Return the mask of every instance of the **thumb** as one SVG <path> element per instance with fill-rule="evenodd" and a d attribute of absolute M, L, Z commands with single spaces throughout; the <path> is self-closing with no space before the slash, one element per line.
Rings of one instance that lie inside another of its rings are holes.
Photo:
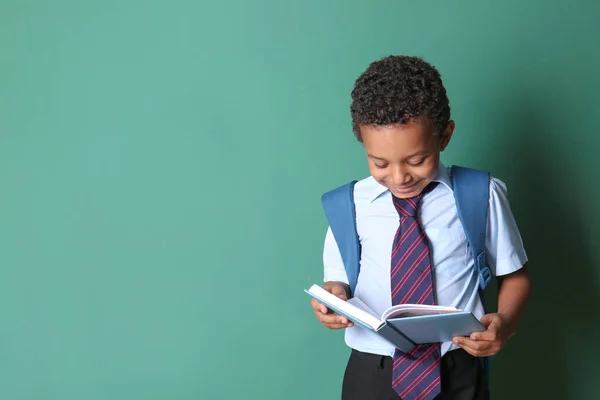
<path fill-rule="evenodd" d="M 332 289 L 331 293 L 340 298 L 344 300 L 347 300 L 346 292 L 343 287 L 339 286 L 334 286 Z"/>
<path fill-rule="evenodd" d="M 481 324 L 485 327 L 486 330 L 482 332 L 475 332 L 470 335 L 471 340 L 495 340 L 497 335 L 496 334 L 499 329 L 499 323 L 497 317 L 497 315 L 493 314 L 488 314 L 483 316 L 480 320 Z"/>
<path fill-rule="evenodd" d="M 481 324 L 487 329 L 494 320 L 494 316 L 491 314 L 485 314 L 480 320 Z"/>

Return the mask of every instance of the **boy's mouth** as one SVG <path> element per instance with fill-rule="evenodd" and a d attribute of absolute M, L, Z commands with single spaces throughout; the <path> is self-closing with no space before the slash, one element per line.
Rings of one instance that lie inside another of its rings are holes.
<path fill-rule="evenodd" d="M 416 182 L 409 186 L 401 187 L 394 188 L 393 191 L 397 193 L 403 193 L 401 194 L 411 193 L 416 187 L 419 183 L 419 181 Z"/>
<path fill-rule="evenodd" d="M 398 187 L 397 186 L 397 190 L 402 191 L 412 190 L 420 181 L 417 181 L 412 184 L 406 186 Z"/>

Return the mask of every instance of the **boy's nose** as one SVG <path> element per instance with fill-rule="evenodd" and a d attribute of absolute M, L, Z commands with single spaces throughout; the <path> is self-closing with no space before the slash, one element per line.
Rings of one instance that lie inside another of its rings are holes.
<path fill-rule="evenodd" d="M 404 171 L 403 170 L 402 168 L 396 168 L 396 169 L 392 171 L 391 178 L 392 184 L 395 186 L 403 186 L 410 182 L 410 175 Z"/>

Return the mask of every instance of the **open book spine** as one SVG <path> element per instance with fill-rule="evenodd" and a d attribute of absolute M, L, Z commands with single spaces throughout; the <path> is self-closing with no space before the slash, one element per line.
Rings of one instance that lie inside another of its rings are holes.
<path fill-rule="evenodd" d="M 406 353 L 410 351 L 416 347 L 416 344 L 410 340 L 404 335 L 397 330 L 392 326 L 386 323 L 385 322 L 376 332 L 392 344 L 398 349 L 403 352 Z"/>

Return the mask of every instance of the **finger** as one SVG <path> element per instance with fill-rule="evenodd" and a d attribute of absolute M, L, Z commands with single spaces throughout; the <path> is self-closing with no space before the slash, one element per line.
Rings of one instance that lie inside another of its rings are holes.
<path fill-rule="evenodd" d="M 346 295 L 346 291 L 345 289 L 342 285 L 333 283 L 335 284 L 324 284 L 323 288 L 332 294 L 336 296 L 342 295 Z"/>
<path fill-rule="evenodd" d="M 497 331 L 494 329 L 488 329 L 488 330 L 481 332 L 475 332 L 470 335 L 470 339 L 476 341 L 493 341 L 497 340 L 497 335 L 498 337 Z"/>
<path fill-rule="evenodd" d="M 323 325 L 329 329 L 335 330 L 339 329 L 343 329 L 351 326 L 352 325 L 340 324 L 325 324 Z"/>
<path fill-rule="evenodd" d="M 344 289 L 337 285 L 331 288 L 330 293 L 337 296 L 341 295 L 345 295 L 346 293 Z"/>
<path fill-rule="evenodd" d="M 346 328 L 354 326 L 353 322 L 351 321 L 346 320 L 345 322 L 342 322 L 338 320 L 337 319 L 334 323 L 322 324 L 325 325 L 327 327 L 336 327 L 333 329 L 337 329 Z"/>
<path fill-rule="evenodd" d="M 496 319 L 492 319 L 489 323 L 486 330 L 482 332 L 475 332 L 470 335 L 470 338 L 474 340 L 483 340 L 494 341 L 499 339 L 501 328 L 500 322 Z"/>
<path fill-rule="evenodd" d="M 494 319 L 494 315 L 490 314 L 485 314 L 480 320 L 481 324 L 487 329 Z"/>
<path fill-rule="evenodd" d="M 466 338 L 459 338 L 453 342 L 458 345 L 463 349 L 472 355 L 477 357 L 489 355 L 493 353 L 496 346 L 496 342 L 488 341 L 474 341 L 470 339 Z"/>
<path fill-rule="evenodd" d="M 317 316 L 320 322 L 325 326 L 331 329 L 339 329 L 348 327 L 352 327 L 354 325 L 352 321 L 347 320 L 346 318 L 330 314 L 318 314 Z"/>
<path fill-rule="evenodd" d="M 347 325 L 350 321 L 344 317 L 333 314 L 329 314 L 317 313 L 317 317 L 321 323 L 326 324 L 338 324 Z"/>
<path fill-rule="evenodd" d="M 491 331 L 487 330 L 489 331 L 480 332 L 476 332 L 472 333 L 470 339 L 473 340 L 482 340 L 486 341 L 491 342 L 498 339 L 498 333 L 495 331 Z"/>
<path fill-rule="evenodd" d="M 311 307 L 316 311 L 314 312 L 319 312 L 323 314 L 327 314 L 329 311 L 327 307 L 321 303 L 314 299 L 312 299 L 310 303 Z"/>
<path fill-rule="evenodd" d="M 461 347 L 465 346 L 478 351 L 486 349 L 490 347 L 492 343 L 491 341 L 476 341 L 465 337 L 462 337 L 455 340 L 454 343 L 460 345 Z"/>

